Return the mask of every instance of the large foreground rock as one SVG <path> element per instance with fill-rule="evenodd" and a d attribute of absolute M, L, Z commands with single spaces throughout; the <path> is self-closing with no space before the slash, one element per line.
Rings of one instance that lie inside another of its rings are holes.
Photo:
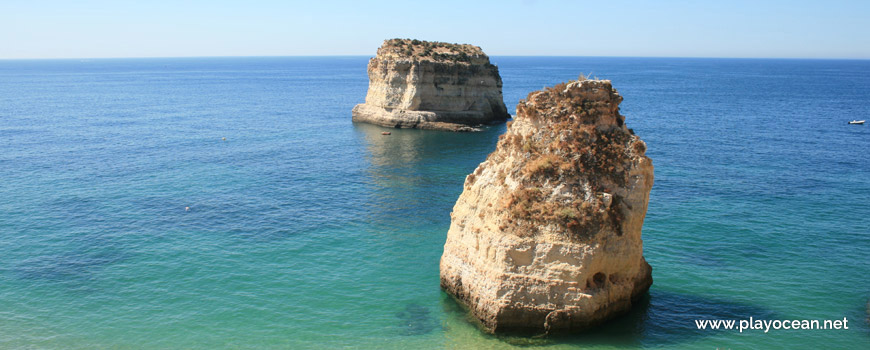
<path fill-rule="evenodd" d="M 368 64 L 369 87 L 365 103 L 355 106 L 352 112 L 353 121 L 370 123 L 390 127 L 467 131 L 476 126 L 505 120 L 509 118 L 502 96 L 502 83 L 497 67 L 491 64 L 488 57 L 476 46 L 403 39 L 386 40 Z"/>
<path fill-rule="evenodd" d="M 646 145 L 626 127 L 618 106 L 622 98 L 608 81 L 585 80 L 572 82 L 532 93 L 518 105 L 515 120 L 500 139 L 495 150 L 465 181 L 464 189 L 451 214 L 452 220 L 440 265 L 442 287 L 468 306 L 475 316 L 492 332 L 552 333 L 582 330 L 629 310 L 652 284 L 651 267 L 644 259 L 641 232 L 653 179 L 653 164 L 645 155 Z"/>

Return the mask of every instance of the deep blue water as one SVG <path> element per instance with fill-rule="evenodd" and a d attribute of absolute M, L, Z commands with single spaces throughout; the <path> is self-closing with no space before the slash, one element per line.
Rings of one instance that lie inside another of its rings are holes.
<path fill-rule="evenodd" d="M 504 124 L 474 134 L 392 129 L 392 136 L 382 136 L 380 127 L 350 123 L 350 109 L 365 99 L 367 57 L 303 58 L 236 58 L 29 60 L 0 61 L 0 348 L 498 348 L 525 345 L 553 348 L 870 348 L 867 302 L 870 297 L 870 125 L 846 125 L 851 119 L 870 119 L 870 61 L 634 58 L 493 57 L 503 76 L 505 101 L 510 111 L 530 92 L 587 74 L 610 80 L 625 98 L 621 108 L 629 126 L 647 142 L 656 177 L 644 230 L 645 255 L 654 269 L 654 284 L 646 301 L 632 313 L 597 330 L 574 337 L 532 339 L 485 336 L 469 322 L 464 312 L 438 289 L 438 265 L 452 209 L 465 177 L 492 151 Z M 849 319 L 849 330 L 699 331 L 694 318 L 750 318 L 772 319 Z"/>

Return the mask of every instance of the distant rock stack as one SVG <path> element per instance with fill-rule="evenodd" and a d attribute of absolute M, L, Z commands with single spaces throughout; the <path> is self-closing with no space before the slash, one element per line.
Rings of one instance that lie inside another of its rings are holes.
<path fill-rule="evenodd" d="M 365 102 L 354 107 L 352 111 L 352 121 L 370 123 L 390 127 L 431 129 L 457 131 L 472 131 L 474 126 L 504 121 L 510 117 L 503 101 L 501 79 L 497 67 L 491 64 L 488 58 L 479 47 L 466 44 L 454 44 L 405 39 L 391 39 L 384 42 L 368 65 L 369 87 Z"/>
<path fill-rule="evenodd" d="M 534 92 L 518 104 L 517 115 L 497 144 L 496 150 L 465 180 L 464 189 L 451 214 L 452 220 L 440 265 L 442 287 L 468 306 L 491 332 L 556 333 L 583 330 L 629 310 L 652 284 L 651 267 L 644 259 L 641 232 L 653 179 L 653 164 L 645 155 L 646 145 L 626 127 L 618 106 L 623 99 L 607 80 L 580 80 Z"/>

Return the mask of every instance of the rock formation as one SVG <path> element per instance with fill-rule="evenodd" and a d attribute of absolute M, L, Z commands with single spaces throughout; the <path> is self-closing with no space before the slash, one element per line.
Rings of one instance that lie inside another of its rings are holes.
<path fill-rule="evenodd" d="M 473 126 L 501 121 L 509 118 L 502 96 L 502 82 L 496 66 L 490 64 L 489 59 L 479 47 L 466 44 L 461 45 L 455 44 L 404 39 L 386 40 L 368 64 L 369 87 L 365 102 L 354 107 L 352 114 L 353 121 L 371 123 L 389 127 L 468 131 L 473 130 Z"/>
<path fill-rule="evenodd" d="M 626 127 L 618 106 L 623 99 L 607 80 L 580 80 L 534 92 L 518 104 L 516 117 L 501 137 L 494 152 L 465 180 L 464 189 L 451 214 L 452 220 L 440 265 L 442 287 L 470 308 L 472 312 L 490 332 L 548 333 L 577 331 L 593 326 L 627 310 L 652 286 L 651 268 L 643 257 L 641 232 L 653 179 L 653 164 L 645 155 L 646 145 Z"/>

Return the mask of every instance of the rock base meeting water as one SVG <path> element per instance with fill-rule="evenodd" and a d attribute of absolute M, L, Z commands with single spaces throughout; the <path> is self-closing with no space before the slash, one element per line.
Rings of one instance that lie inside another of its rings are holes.
<path fill-rule="evenodd" d="M 368 65 L 369 87 L 365 102 L 354 107 L 352 111 L 352 121 L 365 122 L 394 128 L 413 128 L 458 131 L 476 131 L 475 126 L 504 121 L 510 118 L 502 98 L 502 81 L 496 66 L 490 63 L 488 56 L 477 46 L 405 39 L 391 39 L 384 42 Z"/>
<path fill-rule="evenodd" d="M 441 263 L 441 286 L 468 306 L 490 332 L 557 333 L 583 330 L 626 312 L 652 285 L 651 267 L 644 258 L 641 232 L 653 181 L 652 161 L 645 156 L 646 146 L 625 124 L 625 117 L 618 112 L 621 97 L 608 81 L 582 79 L 531 93 L 518 104 L 516 118 L 501 137 L 495 151 L 466 178 L 464 191 L 455 205 Z"/>

